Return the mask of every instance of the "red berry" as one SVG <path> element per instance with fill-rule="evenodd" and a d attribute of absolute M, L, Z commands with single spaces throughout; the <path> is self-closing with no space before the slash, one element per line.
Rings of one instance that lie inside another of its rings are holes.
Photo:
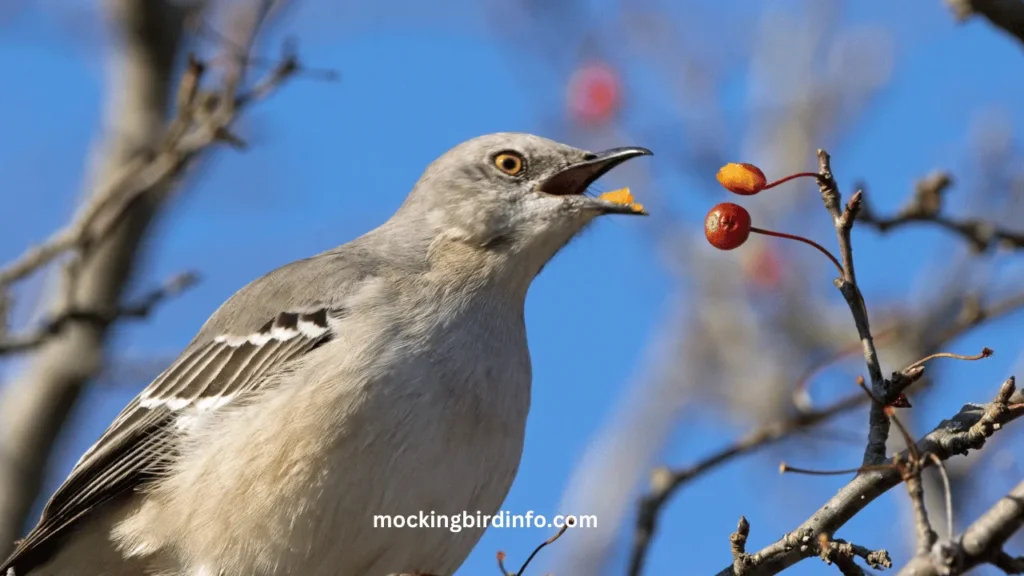
<path fill-rule="evenodd" d="M 603 63 L 597 62 L 583 66 L 574 73 L 567 87 L 567 102 L 572 116 L 579 122 L 588 124 L 601 123 L 609 120 L 617 108 L 620 100 L 620 86 L 617 74 L 614 69 Z"/>
<path fill-rule="evenodd" d="M 743 244 L 749 236 L 751 229 L 751 218 L 748 212 L 741 206 L 731 203 L 719 203 L 707 215 L 705 221 L 705 233 L 709 243 L 722 250 L 731 250 Z"/>

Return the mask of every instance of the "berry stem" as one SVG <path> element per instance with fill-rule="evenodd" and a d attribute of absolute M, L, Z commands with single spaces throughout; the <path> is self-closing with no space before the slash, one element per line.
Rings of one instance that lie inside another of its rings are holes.
<path fill-rule="evenodd" d="M 841 277 L 844 273 L 843 269 L 837 258 L 826 249 L 817 243 L 811 240 L 801 236 L 768 230 L 755 227 L 751 227 L 749 231 L 765 235 L 794 240 L 807 244 L 815 248 L 828 257 L 836 267 Z"/>
<path fill-rule="evenodd" d="M 803 177 L 807 177 L 820 178 L 819 174 L 810 172 L 801 172 L 794 174 L 790 175 L 770 183 L 766 184 L 762 190 L 770 189 L 784 183 L 797 178 Z"/>

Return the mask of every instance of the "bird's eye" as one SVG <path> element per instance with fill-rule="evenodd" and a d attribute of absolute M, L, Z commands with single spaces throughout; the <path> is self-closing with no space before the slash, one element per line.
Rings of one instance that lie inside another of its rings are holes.
<path fill-rule="evenodd" d="M 504 152 L 494 156 L 494 163 L 500 170 L 510 175 L 516 175 L 523 171 L 524 165 L 523 159 L 519 154 L 511 152 Z"/>

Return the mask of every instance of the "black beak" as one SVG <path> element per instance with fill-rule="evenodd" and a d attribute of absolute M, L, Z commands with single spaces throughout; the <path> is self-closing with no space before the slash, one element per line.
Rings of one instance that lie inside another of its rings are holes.
<path fill-rule="evenodd" d="M 547 179 L 539 186 L 539 190 L 546 193 L 556 195 L 582 195 L 590 185 L 600 177 L 618 165 L 632 158 L 645 155 L 654 155 L 650 150 L 640 147 L 620 147 L 589 155 L 582 161 L 568 166 Z"/>

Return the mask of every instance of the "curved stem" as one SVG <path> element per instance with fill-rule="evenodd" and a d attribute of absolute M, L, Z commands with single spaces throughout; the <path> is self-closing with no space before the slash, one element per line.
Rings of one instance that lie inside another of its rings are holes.
<path fill-rule="evenodd" d="M 764 190 L 775 187 L 779 185 L 794 179 L 802 177 L 808 177 L 819 178 L 819 174 L 811 172 L 802 172 L 790 175 L 770 183 L 766 184 L 762 190 Z"/>
<path fill-rule="evenodd" d="M 790 234 L 763 229 L 751 226 L 750 231 L 765 235 L 794 240 L 807 244 L 814 247 L 829 258 L 835 266 L 841 277 L 844 273 L 843 268 L 836 257 L 823 247 L 817 243 L 804 237 Z"/>

